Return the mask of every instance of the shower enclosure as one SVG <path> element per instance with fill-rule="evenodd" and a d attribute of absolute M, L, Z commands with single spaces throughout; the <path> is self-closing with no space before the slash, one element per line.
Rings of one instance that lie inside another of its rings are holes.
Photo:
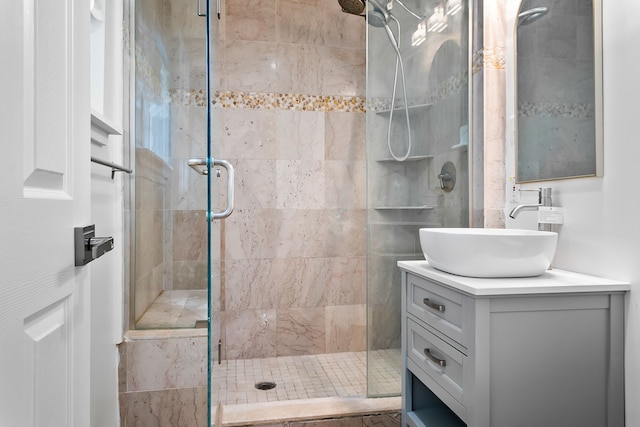
<path fill-rule="evenodd" d="M 422 258 L 417 237 L 419 227 L 468 226 L 468 9 L 465 1 L 406 0 L 386 12 L 399 55 L 385 26 L 367 26 L 365 19 L 342 11 L 338 2 L 281 0 L 253 2 L 234 0 L 202 2 L 201 13 L 210 8 L 209 17 L 199 16 L 194 0 L 132 0 L 134 38 L 130 45 L 135 61 L 131 155 L 136 159 L 132 198 L 131 325 L 135 330 L 185 328 L 185 333 L 208 327 L 211 368 L 210 395 L 211 405 L 332 396 L 386 396 L 400 393 L 400 286 L 396 260 Z M 235 208 L 229 218 L 210 220 L 211 215 L 228 207 L 227 170 L 211 163 L 218 158 L 228 159 L 235 169 Z M 257 375 L 231 391 L 223 388 L 232 373 L 256 371 Z M 256 390 L 254 385 L 276 382 L 273 390 Z M 400 162 L 389 153 L 390 148 L 406 159 Z M 205 175 L 193 159 L 203 159 Z M 292 372 L 305 377 L 289 379 Z"/>
<path fill-rule="evenodd" d="M 391 363 L 400 364 L 400 292 L 401 280 L 396 264 L 398 260 L 423 259 L 419 241 L 419 229 L 430 227 L 469 227 L 469 212 L 469 110 L 469 62 L 469 7 L 466 1 L 405 0 L 401 3 L 379 0 L 375 7 L 368 6 L 378 19 L 368 26 L 367 59 L 367 222 L 367 322 L 368 389 L 370 394 L 381 395 L 400 390 L 381 386 L 381 373 Z M 387 15 L 386 26 L 380 25 L 379 15 Z"/>

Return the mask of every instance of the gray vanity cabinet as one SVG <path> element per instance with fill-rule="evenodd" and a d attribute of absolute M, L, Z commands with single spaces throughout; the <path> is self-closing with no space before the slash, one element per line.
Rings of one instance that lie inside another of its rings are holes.
<path fill-rule="evenodd" d="M 529 279 L 473 279 L 450 275 L 433 269 L 424 261 L 400 262 L 403 292 L 402 350 L 403 358 L 403 425 L 443 427 L 456 426 L 481 427 L 624 427 L 623 368 L 623 300 L 628 284 L 604 280 L 600 285 L 566 286 L 586 276 L 560 271 Z M 499 282 L 487 291 L 487 280 Z M 557 286 L 546 284 L 542 280 L 557 281 Z"/>

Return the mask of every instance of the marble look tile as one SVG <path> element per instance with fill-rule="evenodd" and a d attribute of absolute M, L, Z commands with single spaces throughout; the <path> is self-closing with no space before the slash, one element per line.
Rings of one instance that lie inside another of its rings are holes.
<path fill-rule="evenodd" d="M 277 80 L 281 80 L 280 73 L 276 71 L 279 64 L 280 54 L 274 43 L 231 40 L 227 40 L 224 52 L 224 61 L 221 72 L 221 84 L 227 90 L 262 91 L 272 91 Z"/>
<path fill-rule="evenodd" d="M 325 334 L 325 308 L 292 308 L 290 309 L 280 309 L 277 313 L 276 340 L 276 345 L 278 356 L 282 356 L 324 353 L 326 351 Z"/>
<path fill-rule="evenodd" d="M 518 61 L 518 92 L 519 102 L 571 104 L 576 103 L 593 103 L 591 87 L 593 87 L 593 63 L 589 61 L 576 61 L 572 59 L 528 58 Z"/>
<path fill-rule="evenodd" d="M 169 179 L 172 193 L 171 202 L 171 208 L 177 210 L 202 210 L 207 208 L 207 182 L 206 178 L 196 172 L 187 165 L 188 158 L 172 158 L 173 173 Z M 206 148 L 204 155 L 206 157 Z"/>
<path fill-rule="evenodd" d="M 392 414 L 369 415 L 363 417 L 363 427 L 399 427 L 401 424 L 401 413 L 390 413 Z"/>
<path fill-rule="evenodd" d="M 139 148 L 135 150 L 135 162 L 136 178 L 143 181 L 141 183 L 144 187 L 144 192 L 140 194 L 136 193 L 136 206 L 148 209 L 161 209 L 164 205 L 164 190 L 165 180 L 169 172 L 168 166 L 156 155 L 147 149 L 141 149 Z"/>
<path fill-rule="evenodd" d="M 147 274 L 137 279 L 135 283 L 134 312 L 134 319 L 136 320 L 140 318 L 148 307 L 149 307 L 162 291 L 162 282 L 159 280 L 152 280 L 152 274 Z"/>
<path fill-rule="evenodd" d="M 227 311 L 223 313 L 223 319 L 224 335 L 223 344 L 226 359 L 247 359 L 268 357 L 272 357 L 276 355 L 276 310 L 250 310 L 246 311 Z"/>
<path fill-rule="evenodd" d="M 367 348 L 375 350 L 380 349 L 399 348 L 401 344 L 400 303 L 395 306 L 392 304 L 381 304 L 379 305 L 370 305 L 368 311 L 368 319 L 370 331 L 368 334 L 368 343 Z"/>
<path fill-rule="evenodd" d="M 324 257 L 327 253 L 326 243 L 327 229 L 326 215 L 329 211 L 321 209 L 280 209 L 275 212 L 274 229 L 275 233 L 272 235 L 275 243 L 275 251 L 271 254 L 278 258 L 309 257 Z"/>
<path fill-rule="evenodd" d="M 185 159 L 185 158 L 206 157 L 207 125 L 207 110 L 206 106 L 201 106 L 183 105 L 182 103 L 174 102 L 171 108 L 171 138 L 172 142 L 171 147 L 171 157 Z M 220 114 L 217 110 L 214 114 Z"/>
<path fill-rule="evenodd" d="M 207 254 L 206 241 L 207 237 L 207 228 L 206 211 L 203 210 L 199 211 L 173 211 L 173 261 L 205 261 Z"/>
<path fill-rule="evenodd" d="M 366 209 L 366 161 L 360 161 L 355 162 L 349 161 L 338 161 L 330 160 L 325 162 L 325 181 L 324 183 L 326 207 L 331 208 L 354 209 Z"/>
<path fill-rule="evenodd" d="M 505 224 L 504 209 L 485 209 L 485 222 L 484 226 L 487 228 L 504 228 Z"/>
<path fill-rule="evenodd" d="M 504 209 L 505 191 L 504 179 L 505 174 L 503 154 L 499 151 L 504 145 L 504 140 L 485 140 L 485 157 L 493 160 L 485 160 L 484 174 L 485 210 Z"/>
<path fill-rule="evenodd" d="M 142 329 L 151 329 L 163 327 L 175 327 L 178 319 L 183 309 L 188 296 L 188 291 L 181 291 L 167 292 L 165 291 L 156 298 L 150 306 L 146 310 L 143 316 L 136 320 L 136 327 Z"/>
<path fill-rule="evenodd" d="M 168 59 L 168 87 L 172 89 L 180 88 L 189 89 L 206 89 L 206 61 L 205 57 L 206 47 L 206 41 L 204 27 L 201 33 L 194 38 L 186 38 L 181 36 L 173 38 L 166 38 L 166 43 Z"/>
<path fill-rule="evenodd" d="M 278 43 L 290 43 L 324 45 L 325 17 L 323 9 L 323 4 L 326 0 L 279 0 L 277 4 L 277 36 Z"/>
<path fill-rule="evenodd" d="M 560 59 L 575 59 L 578 47 L 577 32 L 578 21 L 576 16 L 555 14 L 553 10 L 550 14 L 536 24 L 537 29 L 535 48 L 535 56 L 542 57 Z"/>
<path fill-rule="evenodd" d="M 484 44 L 488 47 L 505 47 L 506 23 L 505 0 L 496 0 L 489 2 L 483 2 L 483 9 L 484 31 Z"/>
<path fill-rule="evenodd" d="M 124 426 L 129 427 L 193 427 L 198 426 L 205 427 L 207 423 L 207 387 L 188 388 L 124 393 L 120 394 L 122 416 L 126 417 Z"/>
<path fill-rule="evenodd" d="M 343 210 L 339 209 L 332 209 L 325 212 L 325 220 L 327 228 L 327 233 L 325 247 L 326 253 L 335 256 L 364 256 L 366 249 L 366 211 L 362 209 Z"/>
<path fill-rule="evenodd" d="M 146 330 L 129 330 L 125 335 L 125 342 L 165 339 L 188 338 L 201 337 L 205 339 L 207 338 L 207 330 L 203 328 L 201 329 L 168 329 Z"/>
<path fill-rule="evenodd" d="M 361 351 L 366 350 L 366 307 L 364 304 L 354 305 L 327 306 L 325 315 L 326 327 L 326 352 Z"/>
<path fill-rule="evenodd" d="M 174 35 L 180 35 L 184 37 L 202 37 L 205 33 L 206 20 L 202 17 L 198 16 L 196 12 L 196 7 L 191 0 L 172 0 L 163 2 L 165 6 L 165 17 L 167 29 Z"/>
<path fill-rule="evenodd" d="M 177 327 L 191 328 L 195 327 L 197 321 L 207 320 L 207 312 L 208 296 L 206 290 L 202 291 L 192 291 L 185 302 L 184 308 L 177 321 Z M 212 331 L 212 342 L 217 342 L 217 340 L 214 333 Z M 215 323 L 215 318 L 211 320 Z"/>
<path fill-rule="evenodd" d="M 287 422 L 291 426 L 307 421 L 314 420 L 318 422 L 327 422 L 331 418 L 348 419 L 357 418 L 362 420 L 363 414 L 377 414 L 398 413 L 402 401 L 399 397 L 367 399 L 358 398 L 331 397 L 312 399 L 302 399 L 279 402 L 263 402 L 239 405 L 224 406 L 223 417 L 223 423 L 230 425 L 253 425 L 265 423 L 276 423 Z"/>
<path fill-rule="evenodd" d="M 273 259 L 272 284 L 277 290 L 277 308 L 289 308 L 320 307 L 325 305 L 325 291 L 326 275 L 325 262 L 323 258 L 288 258 L 284 259 Z"/>
<path fill-rule="evenodd" d="M 234 0 L 225 2 L 226 34 L 226 40 L 244 40 L 276 42 L 276 0 Z"/>
<path fill-rule="evenodd" d="M 246 210 L 238 209 L 229 218 L 225 219 L 225 232 L 223 236 L 225 247 L 223 255 L 225 260 L 258 259 L 273 258 L 277 245 L 282 242 L 277 238 L 279 223 L 276 219 L 277 210 L 267 209 Z"/>
<path fill-rule="evenodd" d="M 491 95 L 486 96 L 484 106 L 485 123 L 484 128 L 484 137 L 491 140 L 504 139 L 505 135 L 506 120 L 505 115 L 505 110 L 504 106 L 506 101 L 505 77 L 505 72 L 496 70 L 485 70 L 485 91 Z"/>
<path fill-rule="evenodd" d="M 342 112 L 338 113 L 325 113 L 325 139 L 324 144 L 326 160 L 340 160 L 351 161 L 366 160 L 366 114 L 358 113 L 349 113 Z"/>
<path fill-rule="evenodd" d="M 122 393 L 127 391 L 127 374 L 128 368 L 126 347 L 126 343 L 124 341 L 117 344 L 119 356 L 118 371 L 118 392 Z"/>
<path fill-rule="evenodd" d="M 317 421 L 297 422 L 293 422 L 288 425 L 291 427 L 363 427 L 363 417 L 356 416 L 354 417 L 349 417 L 339 418 Z"/>
<path fill-rule="evenodd" d="M 322 93 L 329 95 L 358 96 L 365 96 L 366 92 L 366 80 L 365 76 L 366 64 L 366 51 L 362 49 L 327 48 L 322 66 L 323 72 L 323 80 Z"/>
<path fill-rule="evenodd" d="M 277 82 L 273 88 L 276 92 L 289 93 L 314 94 L 332 94 L 321 92 L 323 85 L 323 71 L 322 67 L 324 52 L 324 48 L 319 46 L 298 44 L 278 44 L 277 49 Z"/>
<path fill-rule="evenodd" d="M 344 257 L 338 258 L 326 258 L 326 305 L 343 305 L 364 304 L 366 301 L 366 257 Z"/>
<path fill-rule="evenodd" d="M 163 245 L 165 236 L 164 231 L 164 211 L 160 210 L 136 209 L 135 227 L 135 236 L 137 242 L 146 242 L 145 246 L 140 246 L 136 247 L 136 277 L 139 278 L 144 275 L 150 274 L 154 268 L 163 263 Z"/>
<path fill-rule="evenodd" d="M 276 112 L 277 137 L 277 158 L 280 160 L 320 160 L 324 159 L 325 127 L 325 114 L 320 112 L 288 111 L 281 110 Z"/>
<path fill-rule="evenodd" d="M 276 207 L 276 160 L 228 159 L 233 165 L 235 170 L 235 207 L 239 209 L 272 209 Z M 220 199 L 226 206 L 226 188 L 224 185 L 226 178 L 223 178 L 220 184 Z"/>
<path fill-rule="evenodd" d="M 196 338 L 184 338 L 136 341 L 128 342 L 126 351 L 128 364 L 127 379 L 127 391 L 141 391 L 171 388 L 202 386 L 206 385 L 206 357 L 207 340 L 205 336 Z"/>
<path fill-rule="evenodd" d="M 276 159 L 277 150 L 276 139 L 276 115 L 274 111 L 266 111 L 242 109 L 238 110 L 225 110 L 221 113 L 222 125 L 222 135 L 218 154 L 221 158 L 240 159 Z"/>
<path fill-rule="evenodd" d="M 326 31 L 325 40 L 325 45 L 335 47 L 348 47 L 362 49 L 366 49 L 366 21 L 363 19 L 358 19 L 354 16 L 343 12 L 340 7 L 332 2 L 323 2 L 325 5 L 325 27 Z"/>
<path fill-rule="evenodd" d="M 324 181 L 324 162 L 317 160 L 278 160 L 276 163 L 276 172 L 277 208 L 282 209 L 318 209 L 324 207 L 324 196 L 325 192 Z"/>
<path fill-rule="evenodd" d="M 277 299 L 277 289 L 273 280 L 280 278 L 274 274 L 273 260 L 256 259 L 248 260 L 232 260 L 224 261 L 225 281 L 226 290 L 225 295 L 225 309 L 231 311 L 237 311 L 263 309 L 275 308 Z"/>
<path fill-rule="evenodd" d="M 367 302 L 371 305 L 383 305 L 387 303 L 392 304 L 396 302 L 400 303 L 400 295 L 397 291 L 394 284 L 399 284 L 401 280 L 400 273 L 397 267 L 397 256 L 380 256 L 372 255 L 368 264 Z"/>
<path fill-rule="evenodd" d="M 208 270 L 206 261 L 179 261 L 173 262 L 172 277 L 173 277 L 171 289 L 176 290 L 207 289 L 207 272 Z"/>

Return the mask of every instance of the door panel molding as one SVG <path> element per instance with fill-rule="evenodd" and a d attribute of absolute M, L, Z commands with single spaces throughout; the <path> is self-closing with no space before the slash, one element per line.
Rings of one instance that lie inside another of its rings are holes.
<path fill-rule="evenodd" d="M 24 120 L 23 124 L 24 138 L 24 198 L 69 198 L 70 148 L 72 67 L 70 51 L 72 31 L 71 0 L 60 0 L 53 2 L 45 0 L 26 0 L 23 5 L 24 69 Z"/>
<path fill-rule="evenodd" d="M 25 416 L 29 421 L 26 425 L 50 425 L 65 426 L 70 425 L 72 410 L 71 386 L 72 382 L 71 351 L 71 331 L 69 319 L 69 297 L 65 298 L 30 316 L 24 322 L 23 358 L 24 362 L 24 396 L 27 410 Z"/>

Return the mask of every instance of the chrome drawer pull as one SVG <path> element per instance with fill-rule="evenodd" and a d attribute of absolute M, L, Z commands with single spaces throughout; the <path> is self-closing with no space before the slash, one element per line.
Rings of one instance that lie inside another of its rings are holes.
<path fill-rule="evenodd" d="M 446 367 L 446 360 L 442 359 L 440 359 L 431 354 L 430 350 L 429 348 L 425 348 L 424 351 L 425 355 L 433 362 L 437 364 L 442 367 Z"/>
<path fill-rule="evenodd" d="M 435 310 L 437 310 L 441 312 L 444 312 L 445 310 L 445 306 L 443 305 L 433 303 L 428 299 L 430 298 L 424 298 L 423 301 L 424 304 L 429 307 Z"/>

